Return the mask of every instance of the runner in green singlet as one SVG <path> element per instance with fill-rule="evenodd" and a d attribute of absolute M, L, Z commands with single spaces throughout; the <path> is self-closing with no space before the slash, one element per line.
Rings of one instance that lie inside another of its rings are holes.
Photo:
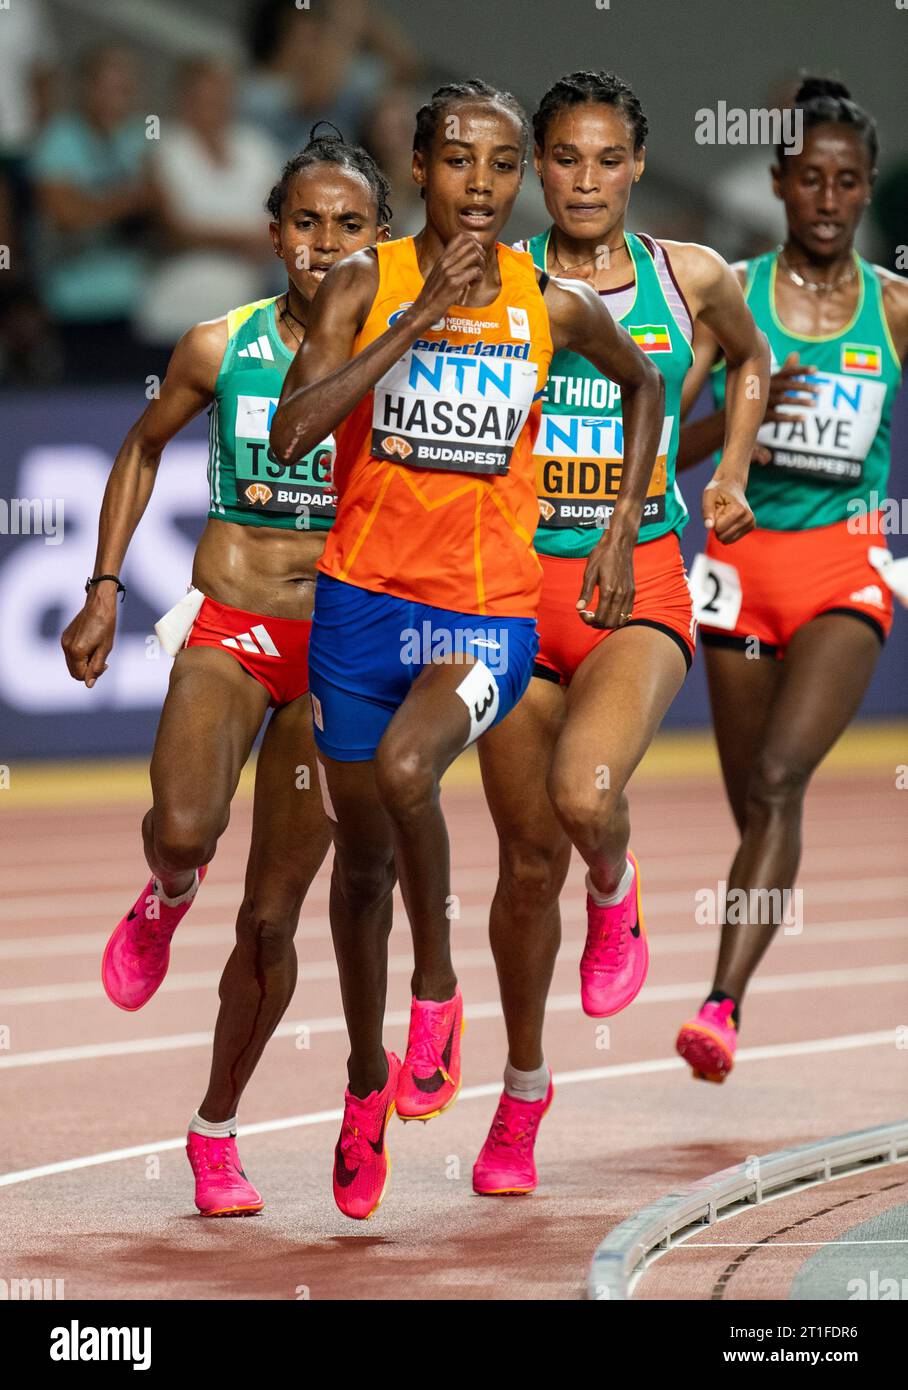
<path fill-rule="evenodd" d="M 754 524 L 743 494 L 768 374 L 768 352 L 729 267 L 708 248 L 628 234 L 625 223 L 631 188 L 643 173 L 647 123 L 633 90 L 614 74 L 578 72 L 558 81 L 542 99 L 534 120 L 535 161 L 553 226 L 528 244 L 538 268 L 552 276 L 585 280 L 599 292 L 615 318 L 660 369 L 665 381 L 665 419 L 647 497 L 632 513 L 617 497 L 622 470 L 623 436 L 620 390 L 580 355 L 561 351 L 553 357 L 535 449 L 540 519 L 534 542 L 543 567 L 539 654 L 530 685 L 518 708 L 479 745 L 484 785 L 500 839 L 500 874 L 489 926 L 502 992 L 509 1047 L 503 1104 L 474 1169 L 474 1188 L 485 1193 L 529 1191 L 536 1183 L 531 1144 L 551 1095 L 541 1042 L 545 1000 L 560 939 L 559 899 L 573 844 L 587 864 L 587 940 L 580 967 L 582 1004 L 591 1017 L 608 1017 L 630 1004 L 644 982 L 648 957 L 636 862 L 628 852 L 629 824 L 625 787 L 684 679 L 693 651 L 694 625 L 678 535 L 688 516 L 674 479 L 683 380 L 691 364 L 694 324 L 705 321 L 721 340 L 730 367 L 729 414 L 721 461 L 703 496 L 704 517 L 724 546 L 736 540 Z M 603 576 L 605 557 L 626 561 L 616 585 Z"/>
<path fill-rule="evenodd" d="M 297 961 L 293 939 L 303 899 L 331 844 L 317 780 L 308 685 L 307 655 L 316 570 L 334 513 L 330 438 L 293 465 L 279 464 L 269 452 L 268 434 L 284 378 L 304 335 L 313 297 L 332 264 L 388 236 L 388 182 L 368 153 L 336 136 L 315 136 L 303 152 L 288 162 L 268 201 L 273 251 L 285 262 L 289 285 L 284 293 L 191 328 L 176 345 L 162 389 L 127 435 L 110 475 L 101 512 L 96 563 L 85 604 L 61 639 L 71 675 L 92 688 L 103 673 L 115 638 L 120 569 L 152 491 L 162 451 L 183 426 L 208 407 L 210 508 L 193 566 L 192 589 L 158 628 L 177 651 L 151 762 L 153 804 L 143 820 L 144 850 L 153 877 L 108 941 L 101 970 L 105 989 L 115 1004 L 132 1012 L 147 1003 L 167 973 L 172 933 L 191 904 L 226 825 L 240 774 L 270 709 L 256 769 L 252 838 L 234 948 L 222 977 L 209 1088 L 190 1125 L 187 1148 L 196 1183 L 196 1204 L 203 1215 L 243 1214 L 261 1209 L 262 1199 L 242 1171 L 235 1145 L 237 1102 L 296 987 Z"/>
<path fill-rule="evenodd" d="M 692 573 L 705 652 L 714 724 L 726 789 L 741 838 L 719 909 L 721 942 L 712 991 L 697 1015 L 682 1025 L 676 1045 L 697 1076 L 721 1083 L 733 1067 L 742 995 L 781 921 L 796 930 L 799 903 L 790 895 L 799 864 L 803 802 L 812 774 L 853 718 L 868 686 L 892 620 L 886 539 L 878 522 L 888 480 L 890 417 L 908 347 L 908 281 L 858 257 L 852 244 L 876 177 L 877 137 L 873 121 L 838 81 L 807 78 L 795 98 L 803 123 L 803 149 L 796 155 L 780 150 L 772 175 L 774 193 L 784 202 L 788 227 L 784 247 L 735 268 L 753 316 L 769 338 L 773 360 L 768 406 L 747 488 L 757 527 L 731 553 L 719 556 L 711 536 Z M 724 429 L 724 409 L 683 428 L 678 467 L 688 467 L 716 448 Z M 692 404 L 721 353 L 711 333 L 699 329 L 694 341 L 696 361 L 685 387 L 685 408 Z M 718 402 L 726 398 L 722 366 L 712 373 Z"/>

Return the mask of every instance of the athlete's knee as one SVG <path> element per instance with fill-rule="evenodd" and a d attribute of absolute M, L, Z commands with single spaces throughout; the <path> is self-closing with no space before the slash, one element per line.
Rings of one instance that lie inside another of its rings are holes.
<path fill-rule="evenodd" d="M 251 950 L 260 964 L 267 968 L 281 963 L 295 949 L 293 942 L 299 918 L 300 900 L 278 896 L 274 898 L 267 895 L 258 896 L 248 893 L 241 906 L 236 925 L 237 944 L 242 949 Z"/>
<path fill-rule="evenodd" d="M 226 827 L 228 815 L 216 817 L 175 806 L 154 809 L 150 826 L 156 863 L 164 871 L 177 872 L 197 868 L 209 862 L 214 856 L 218 840 Z"/>
<path fill-rule="evenodd" d="M 748 810 L 755 810 L 763 814 L 784 813 L 797 809 L 803 800 L 812 770 L 797 760 L 780 757 L 771 753 L 763 753 L 756 760 L 748 782 L 747 798 Z"/>
<path fill-rule="evenodd" d="M 375 766 L 376 783 L 381 800 L 388 814 L 397 822 L 417 822 L 438 801 L 439 785 L 436 770 L 428 753 L 393 738 L 381 745 L 376 755 Z"/>
<path fill-rule="evenodd" d="M 570 856 L 570 845 L 561 846 L 541 845 L 521 841 L 503 847 L 500 862 L 500 888 L 515 912 L 532 914 L 544 912 L 557 901 L 567 873 Z"/>
<path fill-rule="evenodd" d="M 366 856 L 359 854 L 350 854 L 336 846 L 332 878 L 332 889 L 341 895 L 349 913 L 361 914 L 372 910 L 387 898 L 393 890 L 396 880 L 396 871 L 393 850 L 390 846 L 388 852 Z"/>
<path fill-rule="evenodd" d="M 600 785 L 598 777 L 591 777 L 586 784 L 582 779 L 567 779 L 554 774 L 549 778 L 548 789 L 551 802 L 558 818 L 567 833 L 576 844 L 597 841 L 606 834 L 613 820 L 627 811 L 627 799 L 623 790 Z"/>

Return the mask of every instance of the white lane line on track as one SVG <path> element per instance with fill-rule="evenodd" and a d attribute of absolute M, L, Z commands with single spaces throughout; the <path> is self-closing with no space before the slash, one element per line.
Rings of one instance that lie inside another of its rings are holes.
<path fill-rule="evenodd" d="M 822 1241 L 785 1242 L 779 1241 L 766 1242 L 762 1247 L 768 1250 L 784 1247 L 820 1247 L 849 1245 L 866 1246 L 876 1246 L 886 1244 L 908 1244 L 908 1238 L 888 1238 L 880 1240 L 842 1240 L 834 1238 L 832 1240 Z M 756 1242 L 699 1242 L 695 1244 L 691 1241 L 684 1241 L 670 1247 L 672 1255 L 681 1250 L 701 1250 L 705 1248 L 718 1248 L 723 1249 L 740 1248 L 751 1249 Z M 785 1196 L 792 1196 L 790 1192 Z"/>
<path fill-rule="evenodd" d="M 112 927 L 130 904 L 120 891 L 85 894 L 84 899 L 74 901 L 71 893 L 64 892 L 35 896 L 6 897 L 0 904 L 0 922 L 23 922 L 62 917 L 69 921 L 80 918 L 110 917 Z M 898 876 L 874 876 L 868 880 L 824 877 L 819 883 L 809 880 L 802 884 L 805 904 L 831 902 L 838 904 L 859 903 L 884 899 L 903 900 L 908 894 L 908 877 Z M 692 916 L 696 906 L 695 892 L 701 887 L 713 889 L 722 876 L 721 867 L 712 862 L 713 877 L 687 891 L 647 891 L 644 868 L 644 898 L 647 914 L 677 912 Z M 460 894 L 468 891 L 491 892 L 497 883 L 497 870 L 490 867 L 456 871 L 451 876 L 452 893 Z M 241 903 L 238 879 L 236 884 L 213 883 L 204 887 L 204 902 L 208 908 L 231 907 L 235 912 Z M 327 901 L 328 880 L 317 879 L 307 901 Z M 836 866 L 842 863 L 840 852 L 836 858 Z"/>
<path fill-rule="evenodd" d="M 828 944 L 854 940 L 908 938 L 908 917 L 851 918 L 806 926 L 802 934 L 778 938 L 785 943 Z M 100 957 L 108 937 L 100 933 L 78 933 L 65 935 L 12 938 L 0 942 L 0 960 L 25 960 L 92 955 Z M 662 930 L 650 935 L 650 950 L 654 957 L 695 952 L 712 945 L 714 927 L 701 927 L 697 932 L 670 932 Z M 177 947 L 232 947 L 234 936 L 233 922 L 195 927 L 189 923 L 180 926 Z M 329 941 L 329 920 L 327 916 L 310 916 L 300 923 L 295 939 Z M 469 908 L 462 909 L 454 932 L 487 927 L 488 910 Z M 575 912 L 582 917 L 584 898 L 566 892 L 561 899 L 561 906 L 568 917 Z"/>
<path fill-rule="evenodd" d="M 85 1156 L 0 1175 L 0 1187 L 18 1184 L 38 1178 L 182 1148 L 187 1140 L 183 1137 Z M 892 1032 L 850 1035 L 793 1043 L 740 1049 L 736 1057 L 736 1064 L 795 1056 L 829 1053 L 892 1044 Z M 658 1073 L 681 1069 L 687 1065 L 681 1059 L 674 1057 L 563 1072 L 553 1077 L 556 1087 Z M 280 1131 L 294 1128 L 340 1121 L 343 1111 L 338 1108 L 237 1127 L 239 1137 Z M 500 1095 L 501 1080 L 490 1083 L 463 1088 L 459 1096 L 460 1101 Z"/>
<path fill-rule="evenodd" d="M 147 878 L 148 870 L 134 850 L 127 855 L 113 856 L 105 842 L 106 859 L 102 864 L 92 860 L 81 861 L 62 872 L 54 853 L 46 850 L 42 865 L 43 877 L 52 881 L 45 885 L 52 889 L 55 896 L 96 890 L 122 892 L 124 898 L 132 898 Z M 705 847 L 701 836 L 694 849 L 680 853 L 667 853 L 649 848 L 641 859 L 644 885 L 718 874 L 722 864 L 723 851 L 711 843 Z M 876 839 L 861 849 L 862 876 L 870 877 L 879 869 L 889 869 L 899 862 L 904 852 L 904 837 L 894 836 L 892 840 Z M 453 873 L 455 878 L 469 872 L 491 869 L 488 837 L 473 844 L 464 844 L 462 836 L 454 829 L 457 843 Z M 842 845 L 818 846 L 812 844 L 805 853 L 801 873 L 806 879 L 840 869 L 842 865 Z M 227 865 L 214 859 L 216 882 L 210 882 L 206 894 L 216 887 L 222 892 L 232 889 L 238 903 L 243 894 L 244 874 L 226 872 Z M 43 901 L 48 895 L 23 892 L 31 883 L 14 882 L 19 895 L 10 902 Z M 313 886 L 314 893 L 327 892 L 330 876 L 323 869 Z M 7 877 L 20 873 L 24 866 L 17 860 L 2 870 Z M 734 836 L 730 831 L 724 853 L 726 857 L 733 851 Z M 574 865 L 581 867 L 579 857 L 575 856 Z"/>
<path fill-rule="evenodd" d="M 99 979 L 0 989 L 0 1007 L 22 1007 L 106 998 Z M 795 973 L 789 976 L 763 977 L 769 980 L 791 979 L 794 983 L 789 988 L 821 988 L 849 984 L 879 984 L 896 983 L 908 979 L 908 965 L 895 964 L 861 967 L 839 970 Z M 219 970 L 170 973 L 162 990 L 162 997 L 177 993 L 213 990 L 218 984 L 222 974 Z M 298 964 L 298 979 L 301 984 L 332 981 L 337 978 L 336 961 L 330 960 Z M 493 963 L 490 947 L 457 950 L 456 966 L 463 971 L 485 968 Z M 640 996 L 643 1002 L 662 1002 L 668 999 L 685 999 L 695 986 L 688 984 L 651 986 Z M 389 975 L 409 974 L 413 967 L 412 953 L 392 954 L 388 961 Z M 583 945 L 582 939 L 566 938 L 563 943 L 566 958 L 572 954 L 579 958 Z M 708 943 L 701 938 L 697 944 L 697 949 L 704 949 Z M 750 989 L 760 993 L 760 985 L 756 983 Z M 776 983 L 773 992 L 786 987 Z"/>
<path fill-rule="evenodd" d="M 117 1042 L 80 1045 L 0 1056 L 0 1070 L 109 1057 L 168 1051 L 211 1044 L 214 1032 L 197 1032 Z M 749 986 L 750 994 L 790 993 L 803 989 L 870 986 L 895 983 L 908 979 L 908 966 L 881 966 L 758 977 Z M 688 983 L 645 986 L 634 1006 L 701 1000 L 709 989 L 708 981 L 702 980 Z M 306 1028 L 310 1034 L 345 1033 L 346 1027 L 343 1015 L 280 1023 L 272 1037 L 293 1037 Z M 546 1004 L 546 1013 L 577 1012 L 579 1022 L 596 1023 L 580 1014 L 578 994 L 551 995 Z M 465 1017 L 470 1020 L 501 1018 L 501 1007 L 497 1001 L 465 1005 Z M 409 1011 L 393 1011 L 385 1014 L 386 1026 L 406 1025 L 409 1020 Z M 396 968 L 389 967 L 392 973 L 409 973 L 413 962 L 407 957 Z"/>

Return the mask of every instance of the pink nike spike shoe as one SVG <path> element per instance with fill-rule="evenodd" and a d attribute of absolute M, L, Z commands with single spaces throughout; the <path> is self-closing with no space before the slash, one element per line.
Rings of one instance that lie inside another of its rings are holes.
<path fill-rule="evenodd" d="M 732 1016 L 735 1006 L 734 999 L 728 998 L 721 1001 L 706 1001 L 695 1018 L 689 1020 L 681 1027 L 676 1042 L 676 1050 L 691 1067 L 695 1078 L 721 1084 L 732 1071 L 737 1044 L 737 1030 Z"/>
<path fill-rule="evenodd" d="M 548 1092 L 544 1099 L 532 1102 L 516 1098 L 503 1091 L 487 1138 L 473 1168 L 473 1188 L 478 1195 L 515 1195 L 533 1192 L 538 1182 L 534 1156 L 534 1147 L 540 1123 L 552 1103 L 554 1091 L 550 1073 Z"/>
<path fill-rule="evenodd" d="M 639 869 L 635 857 L 629 851 L 628 858 L 634 870 L 634 878 L 624 900 L 612 906 L 598 906 L 587 893 L 588 933 L 580 965 L 582 1008 L 588 1016 L 599 1018 L 612 1016 L 627 1007 L 635 998 L 645 982 L 649 961 L 648 944 L 642 912 Z"/>
<path fill-rule="evenodd" d="M 395 1107 L 402 1120 L 429 1120 L 451 1107 L 461 1087 L 461 1039 L 464 1027 L 462 995 L 459 986 L 450 1000 L 440 1002 L 412 999 L 407 1051 L 402 1067 Z"/>
<path fill-rule="evenodd" d="M 170 941 L 178 925 L 195 900 L 197 890 L 207 873 L 207 864 L 198 870 L 196 892 L 188 900 L 170 908 L 162 902 L 156 890 L 154 877 L 150 880 L 130 911 L 119 923 L 107 943 L 102 959 L 101 976 L 104 989 L 110 1001 L 125 1011 L 136 1011 L 145 1005 L 158 989 L 168 970 L 170 958 Z"/>
<path fill-rule="evenodd" d="M 387 1151 L 386 1136 L 388 1121 L 393 1113 L 401 1066 L 400 1060 L 395 1054 L 386 1052 L 389 1074 L 384 1088 L 360 1100 L 346 1089 L 344 1112 L 340 1135 L 335 1150 L 333 1189 L 336 1203 L 341 1212 L 354 1219 L 367 1220 L 381 1204 L 390 1174 L 390 1159 Z"/>
<path fill-rule="evenodd" d="M 263 1199 L 246 1177 L 241 1165 L 233 1135 L 221 1138 L 205 1136 L 190 1130 L 187 1137 L 186 1151 L 195 1179 L 195 1203 L 201 1215 L 207 1217 L 253 1215 L 264 1207 Z"/>

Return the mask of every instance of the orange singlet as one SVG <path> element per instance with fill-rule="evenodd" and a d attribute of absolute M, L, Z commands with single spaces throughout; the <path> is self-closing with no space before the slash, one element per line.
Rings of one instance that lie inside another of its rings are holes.
<path fill-rule="evenodd" d="M 339 499 L 336 519 L 318 567 L 326 574 L 357 587 L 469 614 L 535 618 L 541 587 L 541 568 L 531 544 L 538 519 L 533 450 L 552 350 L 549 323 L 531 256 L 497 244 L 501 291 L 493 303 L 483 308 L 451 307 L 444 319 L 413 344 L 337 428 L 334 483 Z M 354 356 L 370 344 L 417 298 L 424 284 L 412 237 L 378 245 L 379 287 L 365 323 L 354 344 Z"/>

